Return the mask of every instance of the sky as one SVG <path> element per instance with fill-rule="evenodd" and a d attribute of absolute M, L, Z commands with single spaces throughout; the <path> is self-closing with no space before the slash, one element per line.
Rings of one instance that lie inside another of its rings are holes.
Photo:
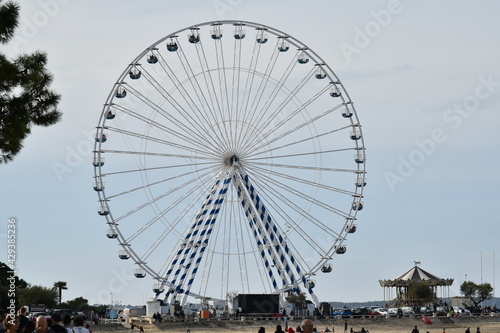
<path fill-rule="evenodd" d="M 347 239 L 348 253 L 333 258 L 333 273 L 317 277 L 317 289 L 325 300 L 346 302 L 383 300 L 384 293 L 377 280 L 394 278 L 413 267 L 415 261 L 421 261 L 420 267 L 437 276 L 456 280 L 449 291 L 450 296 L 460 296 L 459 287 L 464 280 L 495 284 L 499 257 L 499 218 L 494 209 L 500 204 L 500 196 L 495 184 L 500 185 L 500 176 L 495 170 L 499 161 L 500 87 L 498 2 L 484 1 L 479 4 L 468 1 L 315 1 L 311 4 L 300 1 L 223 0 L 168 2 L 41 0 L 21 2 L 21 21 L 14 40 L 0 49 L 8 55 L 42 50 L 48 53 L 48 67 L 54 75 L 53 87 L 62 97 L 59 107 L 63 115 L 61 122 L 48 128 L 34 128 L 24 143 L 24 148 L 12 163 L 0 166 L 1 192 L 0 248 L 6 249 L 8 221 L 16 220 L 16 268 L 19 276 L 31 284 L 51 287 L 55 281 L 66 281 L 68 288 L 63 294 L 64 301 L 83 296 L 92 303 L 144 304 L 152 295 L 152 280 L 135 278 L 132 273 L 134 266 L 117 258 L 118 245 L 105 237 L 107 226 L 96 212 L 97 198 L 92 188 L 93 167 L 91 163 L 95 129 L 104 103 L 114 83 L 127 65 L 147 46 L 173 32 L 198 23 L 219 20 L 241 20 L 261 23 L 286 32 L 305 43 L 325 60 L 341 80 L 355 104 L 362 127 L 367 156 L 366 165 L 368 184 L 364 192 L 364 209 L 358 215 L 358 231 Z M 6 251 L 1 250 L 0 261 L 7 261 Z"/>

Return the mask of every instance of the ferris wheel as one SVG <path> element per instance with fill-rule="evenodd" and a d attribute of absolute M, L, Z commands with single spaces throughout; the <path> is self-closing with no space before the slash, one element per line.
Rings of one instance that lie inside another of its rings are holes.
<path fill-rule="evenodd" d="M 112 88 L 101 113 L 97 129 L 94 156 L 94 188 L 98 196 L 98 212 L 108 224 L 107 237 L 119 241 L 118 258 L 135 263 L 134 275 L 139 278 L 152 277 L 154 298 L 185 303 L 188 296 L 224 300 L 229 293 L 308 293 L 317 305 L 315 275 L 332 272 L 332 257 L 346 252 L 345 238 L 356 230 L 356 215 L 363 207 L 363 189 L 366 184 L 365 169 L 365 148 L 359 120 L 350 97 L 333 71 L 319 56 L 303 43 L 282 31 L 257 23 L 237 21 L 218 21 L 194 25 L 168 35 L 149 46 L 127 65 Z"/>

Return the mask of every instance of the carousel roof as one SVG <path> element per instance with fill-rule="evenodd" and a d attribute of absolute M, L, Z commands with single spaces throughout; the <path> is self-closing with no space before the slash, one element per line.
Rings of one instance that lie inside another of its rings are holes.
<path fill-rule="evenodd" d="M 413 268 L 393 279 L 394 280 L 410 280 L 414 281 L 431 280 L 440 280 L 442 279 L 424 270 L 417 266 L 414 266 Z"/>
<path fill-rule="evenodd" d="M 409 270 L 393 279 L 383 280 L 379 280 L 380 285 L 384 287 L 408 286 L 414 283 L 426 283 L 430 285 L 443 286 L 449 286 L 453 283 L 453 279 L 444 279 L 430 273 L 426 271 L 416 265 Z"/>

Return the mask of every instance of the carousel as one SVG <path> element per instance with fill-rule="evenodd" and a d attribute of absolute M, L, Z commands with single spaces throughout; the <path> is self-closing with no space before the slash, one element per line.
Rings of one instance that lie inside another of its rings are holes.
<path fill-rule="evenodd" d="M 423 284 L 428 286 L 432 294 L 431 299 L 436 300 L 445 298 L 449 298 L 449 288 L 452 284 L 454 280 L 441 278 L 426 271 L 419 267 L 420 262 L 415 262 L 414 267 L 402 274 L 392 279 L 379 280 L 380 286 L 384 288 L 384 301 L 393 303 L 395 306 L 415 304 L 416 298 L 414 292 L 414 288 L 418 285 Z"/>

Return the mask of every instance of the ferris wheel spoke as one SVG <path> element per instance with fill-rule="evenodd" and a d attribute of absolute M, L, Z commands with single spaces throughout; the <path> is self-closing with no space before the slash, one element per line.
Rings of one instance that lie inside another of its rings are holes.
<path fill-rule="evenodd" d="M 167 178 L 154 182 L 145 184 L 141 186 L 133 188 L 129 190 L 118 193 L 113 195 L 107 196 L 108 200 L 128 194 L 129 194 L 138 190 L 142 190 L 148 188 L 174 180 L 185 177 L 192 174 L 192 170 L 183 174 L 176 175 L 172 177 Z M 208 170 L 207 174 L 212 174 L 214 169 L 214 167 L 213 166 L 209 166 L 198 170 L 198 172 Z"/>
<path fill-rule="evenodd" d="M 170 233 L 175 232 L 175 229 L 185 215 L 189 210 L 198 200 L 203 194 L 199 193 L 191 203 L 191 205 L 187 206 L 171 224 L 167 226 L 162 234 L 158 237 L 141 257 L 141 260 L 146 261 L 156 249 L 164 240 Z M 196 192 L 197 192 L 197 187 L 193 187 L 164 210 L 158 214 L 155 218 L 151 220 L 127 240 L 127 243 L 131 241 L 142 233 L 150 227 L 164 216 L 170 211 L 187 198 Z M 178 237 L 182 236 L 179 233 Z"/>
<path fill-rule="evenodd" d="M 178 131 L 173 130 L 172 128 L 154 121 L 130 109 L 126 108 L 122 106 L 114 105 L 114 107 L 122 112 L 135 118 L 151 127 L 156 128 L 177 138 L 181 140 L 186 143 L 189 143 L 194 146 L 200 145 L 208 150 L 213 150 L 212 146 L 208 146 L 205 140 L 197 140 L 197 136 L 193 136 L 188 134 L 184 134 Z"/>
<path fill-rule="evenodd" d="M 210 110 L 216 123 L 220 122 L 224 119 L 222 106 L 222 102 L 219 100 L 216 88 L 211 74 L 212 72 L 209 66 L 207 58 L 204 50 L 202 41 L 201 41 L 195 45 L 197 52 L 202 74 L 208 91 L 208 96 L 210 100 L 211 104 Z M 225 124 L 219 130 L 221 136 L 229 137 L 229 133 L 227 127 Z M 218 41 L 221 42 L 221 40 Z"/>
<path fill-rule="evenodd" d="M 162 144 L 168 147 L 172 147 L 184 151 L 195 153 L 201 153 L 211 157 L 216 158 L 216 155 L 210 151 L 201 151 L 190 146 L 183 145 L 172 141 L 169 141 L 151 136 L 152 135 L 147 135 L 134 132 L 127 131 L 122 129 L 107 126 L 106 130 L 113 132 L 145 140 Z"/>
<path fill-rule="evenodd" d="M 152 156 L 164 157 L 175 158 L 179 158 L 192 161 L 197 160 L 202 160 L 213 161 L 215 160 L 211 157 L 197 156 L 192 155 L 176 154 L 160 153 L 154 152 L 136 151 L 114 150 L 103 149 L 100 151 L 101 153 L 126 154 L 138 155 L 145 156 L 143 155 Z"/>
<path fill-rule="evenodd" d="M 273 155 L 273 159 L 277 159 L 276 160 L 285 158 L 298 157 L 308 156 L 319 155 L 325 155 L 333 153 L 349 151 L 355 151 L 355 149 L 350 147 L 348 148 L 336 149 L 330 150 L 326 150 L 319 152 L 303 152 L 294 154 L 280 155 Z M 247 160 L 250 161 L 266 160 L 266 158 L 260 157 L 255 157 Z"/>
<path fill-rule="evenodd" d="M 167 77 L 173 84 L 174 89 L 178 90 L 184 101 L 188 105 L 192 111 L 197 111 L 195 112 L 183 114 L 185 119 L 189 119 L 196 125 L 202 128 L 204 133 L 206 133 L 210 136 L 211 134 L 209 128 L 205 126 L 211 123 L 206 116 L 206 113 L 202 111 L 193 99 L 192 94 L 188 92 L 184 85 L 181 81 L 176 74 L 174 70 L 172 70 L 165 58 L 160 54 L 158 54 L 160 59 L 159 63 Z"/>
<path fill-rule="evenodd" d="M 250 113 L 249 110 L 250 95 L 251 95 L 254 85 L 256 69 L 258 63 L 260 52 L 262 45 L 261 43 L 255 42 L 250 62 L 249 69 L 247 72 L 247 75 L 243 92 L 243 96 L 241 106 L 238 110 L 240 111 L 237 116 L 237 120 L 242 120 L 243 123 L 245 123 Z M 235 125 L 235 129 L 234 133 L 235 135 L 240 132 L 238 129 L 239 121 L 237 121 Z M 234 142 L 238 142 L 236 135 L 234 138 Z"/>
<path fill-rule="evenodd" d="M 260 81 L 255 95 L 252 101 L 249 111 L 243 114 L 243 123 L 251 123 L 251 118 L 258 119 L 258 116 L 262 117 L 261 110 L 263 109 L 259 107 L 264 97 L 264 94 L 266 91 L 267 86 L 271 79 L 271 75 L 274 69 L 280 52 L 278 50 L 278 43 L 276 43 L 276 46 L 270 58 L 267 66 L 263 74 L 259 75 Z M 249 129 L 242 134 L 240 139 L 238 148 L 242 148 L 244 144 L 247 140 L 247 136 L 249 135 Z M 271 98 L 266 99 L 270 100 Z"/>
<path fill-rule="evenodd" d="M 295 169 L 299 170 L 301 169 L 308 170 L 323 171 L 334 172 L 338 172 L 355 173 L 358 171 L 355 169 L 347 169 L 331 168 L 317 167 L 301 165 L 282 164 L 274 163 L 266 163 L 253 161 L 252 163 L 253 165 L 257 165 L 269 167 L 275 167 L 284 168 Z"/>
<path fill-rule="evenodd" d="M 355 192 L 323 184 L 317 181 L 312 181 L 302 178 L 293 176 L 289 174 L 281 173 L 274 170 L 269 170 L 259 167 L 253 166 L 247 168 L 250 170 L 255 171 L 259 173 L 259 174 L 263 176 L 267 174 L 279 177 L 290 180 L 295 182 L 304 184 L 309 186 L 324 189 L 333 192 L 350 195 L 354 195 Z"/>
<path fill-rule="evenodd" d="M 258 129 L 262 129 L 266 127 L 268 123 L 272 122 L 274 118 L 273 114 L 280 113 L 277 109 L 270 116 L 264 117 L 268 111 L 270 107 L 275 100 L 277 96 L 282 90 L 286 82 L 296 65 L 298 56 L 292 58 L 288 65 L 286 69 L 282 74 L 280 78 L 275 82 L 273 82 L 275 85 L 273 90 L 262 107 L 253 111 L 256 113 L 255 120 L 256 118 L 255 127 Z M 247 142 L 251 141 L 251 133 L 247 131 L 247 132 L 243 134 L 242 141 L 246 146 L 248 146 Z M 310 72 L 306 74 L 299 85 L 307 83 L 308 78 L 313 75 L 313 69 Z M 274 80 L 269 76 L 268 78 L 267 76 L 262 79 L 268 81 Z M 259 103 L 256 103 L 256 107 L 258 107 Z M 260 96 L 259 97 L 259 101 L 260 103 Z M 276 49 L 278 49 L 277 45 Z M 265 118 L 265 122 L 263 122 Z"/>
<path fill-rule="evenodd" d="M 121 175 L 129 173 L 134 173 L 152 171 L 166 169 L 184 168 L 187 167 L 192 166 L 192 162 L 188 162 L 184 164 L 171 165 L 156 167 L 143 168 L 135 169 L 124 170 L 113 172 L 101 173 L 100 176 L 96 176 L 93 178 L 99 177 L 103 177 L 115 175 Z M 198 166 L 203 166 L 208 165 L 213 166 L 213 162 L 205 162 L 203 163 L 197 163 Z"/>
<path fill-rule="evenodd" d="M 349 214 L 333 207 L 315 198 L 309 196 L 296 189 L 281 182 L 276 181 L 272 178 L 268 178 L 267 181 L 281 188 L 286 191 L 290 194 L 293 194 L 298 197 L 303 199 L 312 204 L 319 207 L 323 208 L 343 217 L 349 216 Z M 260 176 L 265 176 L 264 174 Z"/>
<path fill-rule="evenodd" d="M 328 234 L 337 237 L 341 235 L 327 225 L 319 220 L 303 209 L 290 199 L 288 193 L 285 194 L 278 191 L 272 186 L 266 186 L 267 191 L 274 194 L 274 196 L 280 200 L 282 204 L 287 206 L 304 218 L 311 222 L 320 229 Z M 293 225 L 297 228 L 299 227 L 294 221 L 294 219 L 289 217 L 287 214 L 280 214 L 284 221 L 287 221 L 287 223 Z M 273 206 L 279 207 L 283 206 L 278 203 L 270 198 L 270 196 L 266 196 L 266 200 L 273 204 Z M 307 233 L 303 233 L 305 234 L 309 241 L 312 241 L 308 235 L 307 237 Z M 278 182 L 272 182 L 275 183 L 282 184 Z M 280 207 L 280 211 L 284 212 Z"/>
<path fill-rule="evenodd" d="M 194 113 L 184 109 L 172 96 L 171 93 L 167 92 L 163 87 L 148 71 L 144 69 L 145 78 L 165 100 L 169 102 L 186 121 L 194 127 L 197 127 L 196 130 L 203 133 L 208 133 L 208 128 L 204 126 L 208 122 L 204 121 L 197 121 L 190 115 Z M 183 88 L 179 90 L 184 100 L 192 110 L 200 111 L 197 106 L 191 98 L 187 98 L 186 95 L 187 94 L 182 84 L 175 87 Z M 168 117 L 169 122 L 176 117 Z M 184 122 L 179 121 L 180 125 Z M 201 112 L 197 112 L 193 114 L 198 114 Z M 171 80 L 175 80 L 172 77 Z M 211 136 L 210 132 L 208 135 Z"/>
<path fill-rule="evenodd" d="M 133 95 L 143 102 L 153 110 L 157 112 L 160 115 L 164 117 L 168 121 L 173 123 L 181 129 L 185 131 L 184 137 L 188 137 L 190 136 L 198 140 L 202 141 L 203 139 L 200 132 L 191 129 L 185 124 L 174 117 L 170 116 L 165 110 L 146 97 L 141 93 L 133 88 L 128 89 L 132 91 Z M 187 111 L 181 110 L 176 110 L 181 113 Z M 175 108 L 177 105 L 171 105 Z"/>
<path fill-rule="evenodd" d="M 186 57 L 182 48 L 181 48 L 176 52 L 186 75 L 187 75 L 187 79 L 194 93 L 197 98 L 202 111 L 207 115 L 211 115 L 212 121 L 208 123 L 217 123 L 217 118 L 214 112 L 209 105 L 204 91 L 201 87 L 193 70 L 187 58 Z M 228 147 L 226 146 L 224 140 L 218 143 L 227 151 Z M 223 133 L 220 127 L 215 128 L 219 131 L 219 136 L 223 138 Z"/>
<path fill-rule="evenodd" d="M 318 139 L 332 134 L 338 132 L 349 129 L 352 129 L 352 125 L 349 125 L 328 131 L 296 141 L 293 141 L 289 143 L 263 151 L 261 150 L 264 146 L 264 144 L 259 145 L 253 148 L 249 155 L 250 157 L 254 152 L 258 152 L 260 154 L 288 147 L 309 141 Z M 266 145 L 270 145 L 278 141 L 288 137 L 299 130 L 305 127 L 315 123 L 329 114 L 333 112 L 342 106 L 342 104 L 330 109 L 318 116 L 302 123 L 294 128 L 277 135 L 266 142 Z"/>
<path fill-rule="evenodd" d="M 224 54 L 222 42 L 221 38 L 214 39 L 215 53 L 216 62 L 217 66 L 217 70 L 219 85 L 219 92 L 221 105 L 220 110 L 222 114 L 220 119 L 230 119 L 230 107 L 229 100 L 228 79 L 226 73 L 226 67 Z M 222 32 L 219 25 L 214 25 L 214 34 L 217 36 L 222 36 Z M 232 128 L 229 128 L 230 136 L 231 134 Z"/>
<path fill-rule="evenodd" d="M 301 105 L 281 120 L 274 126 L 270 129 L 267 130 L 267 132 L 262 134 L 262 138 L 266 139 L 276 131 L 283 126 L 287 124 L 288 121 L 296 116 L 301 112 L 309 105 L 321 96 L 325 94 L 325 92 L 330 88 L 327 86 L 318 92 L 308 100 Z M 271 123 L 275 119 L 277 114 L 279 114 L 278 110 L 282 111 L 287 104 L 292 100 L 294 95 L 297 92 L 295 91 L 287 97 L 272 116 L 271 116 L 269 120 Z M 252 141 L 249 141 L 248 146 L 251 149 L 257 144 L 261 143 L 254 138 Z M 305 82 L 304 82 L 298 87 L 296 87 L 300 90 Z"/>
<path fill-rule="evenodd" d="M 190 185 L 197 186 L 197 181 L 212 173 L 210 171 L 195 178 L 190 179 L 183 183 L 157 196 L 146 202 L 118 217 L 114 219 L 115 223 L 141 210 L 155 202 L 163 198 L 168 195 L 170 195 L 180 190 L 185 188 Z"/>

